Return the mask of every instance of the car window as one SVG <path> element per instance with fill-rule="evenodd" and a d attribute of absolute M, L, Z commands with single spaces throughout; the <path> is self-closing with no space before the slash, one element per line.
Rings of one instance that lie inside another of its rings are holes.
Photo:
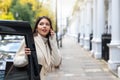
<path fill-rule="evenodd" d="M 18 42 L 9 42 L 5 44 L 0 46 L 0 51 L 11 52 L 16 52 L 20 46 L 20 41 Z"/>
<path fill-rule="evenodd" d="M 8 36 L 8 35 L 4 35 L 4 38 L 2 40 L 0 40 L 0 42 L 1 44 L 0 44 L 0 55 L 1 55 L 0 60 L 3 60 L 6 61 L 6 58 L 8 60 L 8 59 L 13 60 L 14 57 L 19 48 L 20 48 L 21 41 L 24 39 L 22 36 L 17 38 L 17 41 L 16 38 L 13 39 L 13 38 L 11 39 L 11 37 L 7 38 L 7 40 L 6 40 L 6 36 Z M 17 36 L 14 36 L 17 37 Z M 22 39 L 21 38 L 22 37 Z M 2 63 L 1 63 L 2 64 Z M 1 66 L 2 66 L 2 65 Z"/>
<path fill-rule="evenodd" d="M 5 75 L 5 71 L 7 67 L 7 63 L 9 62 L 13 62 L 14 57 L 19 48 L 20 48 L 21 42 L 24 38 L 24 36 L 20 36 L 22 37 L 16 35 L 12 35 L 12 38 L 11 35 L 4 35 L 5 36 L 0 40 L 0 80 L 4 80 Z M 3 35 L 0 35 L 1 36 L 3 36 Z"/>

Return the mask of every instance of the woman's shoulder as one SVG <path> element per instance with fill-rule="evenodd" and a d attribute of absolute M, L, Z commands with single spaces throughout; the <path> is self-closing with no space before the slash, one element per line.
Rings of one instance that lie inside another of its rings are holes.
<path fill-rule="evenodd" d="M 33 35 L 33 37 L 34 39 L 39 38 L 41 38 L 41 36 L 39 35 Z"/>

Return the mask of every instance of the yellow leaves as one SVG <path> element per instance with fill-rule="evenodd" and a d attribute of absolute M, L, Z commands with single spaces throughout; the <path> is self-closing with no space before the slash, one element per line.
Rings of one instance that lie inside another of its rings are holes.
<path fill-rule="evenodd" d="M 0 6 L 4 7 L 2 6 L 8 6 L 8 8 L 11 4 L 12 0 L 0 0 Z"/>
<path fill-rule="evenodd" d="M 24 5 L 29 4 L 31 4 L 32 8 L 33 12 L 34 11 L 38 8 L 37 7 L 39 4 L 38 0 L 19 0 L 20 4 Z"/>
<path fill-rule="evenodd" d="M 19 0 L 20 4 L 24 5 L 25 4 L 29 1 L 25 0 Z"/>
<path fill-rule="evenodd" d="M 0 0 L 0 11 L 8 13 L 7 12 L 8 10 L 11 5 L 12 0 Z"/>
<path fill-rule="evenodd" d="M 55 14 L 54 16 L 54 12 L 53 14 L 52 10 L 50 10 L 50 6 L 48 4 L 44 4 L 38 0 L 0 0 L 0 19 L 9 20 L 20 19 L 25 20 L 29 20 L 31 23 L 32 25 L 33 23 L 36 19 L 37 18 L 40 16 L 47 16 L 51 18 L 54 25 L 55 22 L 54 19 Z M 16 11 L 19 15 L 16 19 Z M 24 13 L 26 14 L 21 14 Z M 27 14 L 29 15 L 24 15 Z"/>
<path fill-rule="evenodd" d="M 14 18 L 11 12 L 10 11 L 7 15 L 4 11 L 4 13 L 0 14 L 0 19 L 5 20 L 14 20 Z"/>
<path fill-rule="evenodd" d="M 11 4 L 12 0 L 0 0 L 0 7 L 7 7 L 7 8 L 11 6 Z"/>
<path fill-rule="evenodd" d="M 8 12 L 10 5 L 11 7 L 12 0 L 0 0 L 0 19 L 9 20 L 13 20 L 14 18 L 12 14 L 13 13 Z"/>

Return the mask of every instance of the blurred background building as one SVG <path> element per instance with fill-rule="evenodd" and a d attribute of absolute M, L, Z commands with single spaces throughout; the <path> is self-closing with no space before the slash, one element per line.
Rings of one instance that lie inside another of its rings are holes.
<path fill-rule="evenodd" d="M 70 21 L 69 23 L 68 34 L 77 38 L 81 40 L 80 41 L 79 44 L 84 48 L 87 50 L 91 51 L 91 55 L 95 57 L 97 59 L 103 59 L 107 61 L 108 62 L 108 66 L 111 71 L 118 75 L 120 75 L 120 67 L 119 69 L 120 61 L 120 41 L 120 5 L 120 1 L 118 0 L 77 0 L 73 10 L 73 12 L 72 16 L 69 17 Z M 77 36 L 80 35 L 79 37 Z"/>

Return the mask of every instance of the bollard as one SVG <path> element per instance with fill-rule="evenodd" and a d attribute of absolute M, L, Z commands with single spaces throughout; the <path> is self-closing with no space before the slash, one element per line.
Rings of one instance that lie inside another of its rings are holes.
<path fill-rule="evenodd" d="M 78 33 L 78 44 L 80 41 L 80 33 Z"/>
<path fill-rule="evenodd" d="M 89 39 L 90 43 L 90 48 L 89 46 L 90 49 L 88 50 L 92 50 L 92 42 L 91 41 L 93 37 L 93 34 L 91 32 L 90 37 L 90 41 Z"/>
<path fill-rule="evenodd" d="M 106 61 L 108 61 L 109 57 L 109 46 L 108 48 L 107 44 L 110 43 L 111 39 L 111 34 L 103 34 L 102 37 L 102 58 Z"/>

